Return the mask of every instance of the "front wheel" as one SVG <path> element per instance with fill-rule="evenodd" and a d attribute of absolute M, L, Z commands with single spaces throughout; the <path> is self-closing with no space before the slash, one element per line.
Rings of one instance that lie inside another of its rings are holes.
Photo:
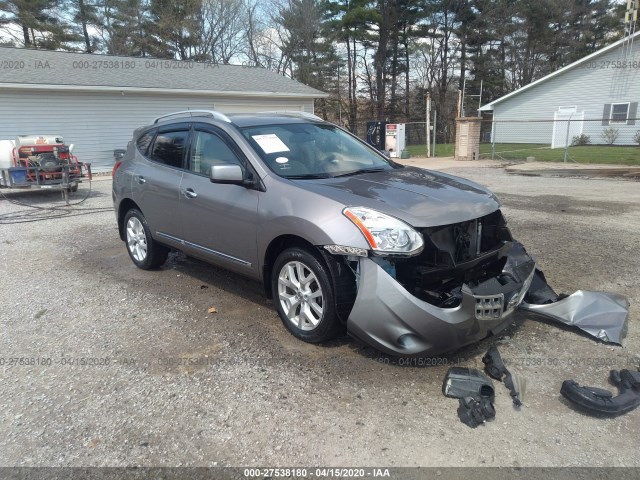
<path fill-rule="evenodd" d="M 272 289 L 277 310 L 286 328 L 296 337 L 306 342 L 313 343 L 319 343 L 335 337 L 340 330 L 341 326 L 336 314 L 334 291 L 327 268 L 320 260 L 303 248 L 293 247 L 285 250 L 278 256 L 272 270 Z"/>
<path fill-rule="evenodd" d="M 124 220 L 127 250 L 131 259 L 137 267 L 147 270 L 159 267 L 165 263 L 169 252 L 168 248 L 155 242 L 151 236 L 145 217 L 138 209 L 131 209 L 126 214 Z"/>

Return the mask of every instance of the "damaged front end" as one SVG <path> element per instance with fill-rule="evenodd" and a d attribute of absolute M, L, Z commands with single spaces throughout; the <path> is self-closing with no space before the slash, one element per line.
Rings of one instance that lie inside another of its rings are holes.
<path fill-rule="evenodd" d="M 347 323 L 348 330 L 358 338 L 387 353 L 397 355 L 435 355 L 451 351 L 484 338 L 491 332 L 499 330 L 509 323 L 511 314 L 523 300 L 535 272 L 535 263 L 520 244 L 513 241 L 502 213 L 498 210 L 480 218 L 450 225 L 424 228 L 419 231 L 424 239 L 424 247 L 420 253 L 411 257 L 374 255 L 358 260 L 358 293 Z"/>
<path fill-rule="evenodd" d="M 512 322 L 512 312 L 521 305 L 544 315 L 548 310 L 555 320 L 563 321 L 566 311 L 559 296 L 546 284 L 534 261 L 521 244 L 513 240 L 501 212 L 497 210 L 480 218 L 454 224 L 419 229 L 425 245 L 420 252 L 411 256 L 374 254 L 366 256 L 349 257 L 354 268 L 358 285 L 356 298 L 346 323 L 350 333 L 381 351 L 394 355 L 419 355 L 431 356 L 453 351 L 501 330 Z M 620 320 L 626 325 L 626 311 L 620 298 L 594 292 L 581 292 L 587 295 L 587 300 L 565 302 L 580 307 L 579 316 L 593 318 L 589 310 L 590 300 L 599 297 L 596 315 L 615 310 L 615 326 L 609 330 L 605 327 L 597 335 L 600 339 L 618 341 L 622 330 Z M 581 322 L 572 315 L 570 320 L 579 327 Z M 535 281 L 534 295 L 528 292 Z M 551 307 L 557 302 L 561 307 Z"/>

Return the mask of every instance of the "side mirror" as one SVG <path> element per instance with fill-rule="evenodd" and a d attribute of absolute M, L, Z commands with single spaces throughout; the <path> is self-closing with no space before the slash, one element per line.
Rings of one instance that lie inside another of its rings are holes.
<path fill-rule="evenodd" d="M 68 148 L 70 153 L 72 153 L 75 146 L 75 144 L 70 144 Z"/>
<path fill-rule="evenodd" d="M 113 151 L 115 162 L 119 161 L 123 159 L 126 153 L 126 150 L 122 149 L 116 149 Z"/>
<path fill-rule="evenodd" d="M 225 164 L 221 165 L 215 165 L 211 166 L 210 175 L 210 181 L 214 183 L 229 184 L 235 184 L 244 185 L 245 183 L 244 174 L 242 169 L 239 165 L 231 164 Z"/>

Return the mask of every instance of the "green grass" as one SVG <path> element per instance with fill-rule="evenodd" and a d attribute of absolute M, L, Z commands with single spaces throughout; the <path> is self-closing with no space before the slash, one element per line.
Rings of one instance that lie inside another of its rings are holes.
<path fill-rule="evenodd" d="M 618 146 L 590 145 L 570 147 L 568 151 L 569 155 L 568 161 L 574 161 L 580 163 L 586 163 L 640 165 L 640 146 Z M 516 160 L 524 161 L 528 157 L 535 157 L 535 161 L 563 162 L 564 158 L 564 148 L 551 149 L 548 145 L 534 144 L 495 144 L 495 159 Z M 454 156 L 454 148 L 453 144 L 436 145 L 435 157 Z M 424 145 L 414 145 L 407 148 L 412 156 L 426 156 L 426 150 Z M 492 144 L 480 144 L 480 150 L 481 158 L 491 158 L 492 150 Z"/>
<path fill-rule="evenodd" d="M 434 156 L 439 157 L 449 157 L 454 155 L 454 144 L 442 144 L 440 145 L 436 145 L 435 154 Z M 426 156 L 426 145 L 411 145 L 407 147 L 411 156 L 419 156 L 423 157 Z"/>

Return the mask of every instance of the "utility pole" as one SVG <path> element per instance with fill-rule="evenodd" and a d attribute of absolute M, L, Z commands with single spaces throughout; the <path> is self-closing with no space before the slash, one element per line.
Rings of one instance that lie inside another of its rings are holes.
<path fill-rule="evenodd" d="M 426 150 L 427 158 L 431 158 L 431 152 L 430 131 L 430 123 L 431 101 L 431 96 L 429 91 L 425 96 L 426 112 Z"/>
<path fill-rule="evenodd" d="M 436 134 L 437 130 L 436 125 L 437 127 L 437 121 L 436 110 L 433 110 L 433 141 L 432 139 L 433 144 L 432 149 L 432 153 L 433 157 L 436 157 Z"/>
<path fill-rule="evenodd" d="M 338 90 L 338 94 L 339 114 L 339 123 L 341 127 L 343 127 L 342 118 L 342 102 L 341 98 L 340 79 L 340 67 L 338 64 L 337 69 Z"/>
<path fill-rule="evenodd" d="M 460 115 L 461 117 L 465 117 L 465 111 L 464 107 L 466 88 L 466 78 L 463 78 L 463 85 L 461 97 Z"/>

